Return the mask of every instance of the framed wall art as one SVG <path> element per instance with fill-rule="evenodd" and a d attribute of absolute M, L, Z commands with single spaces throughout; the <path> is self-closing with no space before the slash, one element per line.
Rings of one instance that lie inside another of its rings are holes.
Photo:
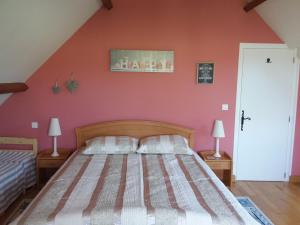
<path fill-rule="evenodd" d="M 200 84 L 213 84 L 214 80 L 214 75 L 215 63 L 213 62 L 202 62 L 197 64 L 197 83 Z"/>
<path fill-rule="evenodd" d="M 110 70 L 113 72 L 151 72 L 170 73 L 174 72 L 174 51 L 163 51 L 141 50 L 122 50 L 110 49 Z"/>

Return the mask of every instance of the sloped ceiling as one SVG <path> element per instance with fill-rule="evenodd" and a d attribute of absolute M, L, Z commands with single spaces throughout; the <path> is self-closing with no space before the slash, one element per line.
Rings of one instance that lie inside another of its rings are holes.
<path fill-rule="evenodd" d="M 24 82 L 69 38 L 102 6 L 101 0 L 12 0 L 0 0 L 0 83 L 11 82 Z M 0 105 L 4 102 L 9 95 L 0 95 Z"/>
<path fill-rule="evenodd" d="M 300 0 L 268 0 L 262 4 L 255 9 L 264 20 L 290 48 L 298 48 L 298 58 L 300 55 L 300 28 L 299 24 L 300 18 Z"/>

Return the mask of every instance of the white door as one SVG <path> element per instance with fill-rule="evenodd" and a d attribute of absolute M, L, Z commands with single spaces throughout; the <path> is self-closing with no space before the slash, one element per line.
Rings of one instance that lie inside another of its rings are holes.
<path fill-rule="evenodd" d="M 241 82 L 240 92 L 239 113 L 238 126 L 235 126 L 238 130 L 236 167 L 236 176 L 237 180 L 276 181 L 282 181 L 286 180 L 287 166 L 289 154 L 290 118 L 292 107 L 292 101 L 295 77 L 295 72 L 294 57 L 295 51 L 285 48 L 256 48 L 246 48 L 240 51 L 240 60 L 242 60 L 240 76 Z"/>

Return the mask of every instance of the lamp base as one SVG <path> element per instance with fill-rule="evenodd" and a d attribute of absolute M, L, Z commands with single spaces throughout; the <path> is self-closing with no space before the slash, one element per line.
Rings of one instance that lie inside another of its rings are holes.
<path fill-rule="evenodd" d="M 53 157 L 58 157 L 59 155 L 58 151 L 57 150 L 57 143 L 56 136 L 54 136 L 53 139 L 53 151 L 51 155 Z"/>
<path fill-rule="evenodd" d="M 216 158 L 221 158 L 221 157 L 220 153 L 216 152 L 213 156 Z"/>
<path fill-rule="evenodd" d="M 58 157 L 60 155 L 58 153 L 54 151 L 51 155 L 51 157 Z"/>

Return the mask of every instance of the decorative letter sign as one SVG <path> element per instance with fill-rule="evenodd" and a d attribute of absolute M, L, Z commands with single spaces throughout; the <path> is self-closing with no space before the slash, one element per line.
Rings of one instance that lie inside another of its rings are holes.
<path fill-rule="evenodd" d="M 163 51 L 131 50 L 110 50 L 110 67 L 111 71 L 116 72 L 160 72 L 169 73 L 174 72 L 174 51 Z"/>

